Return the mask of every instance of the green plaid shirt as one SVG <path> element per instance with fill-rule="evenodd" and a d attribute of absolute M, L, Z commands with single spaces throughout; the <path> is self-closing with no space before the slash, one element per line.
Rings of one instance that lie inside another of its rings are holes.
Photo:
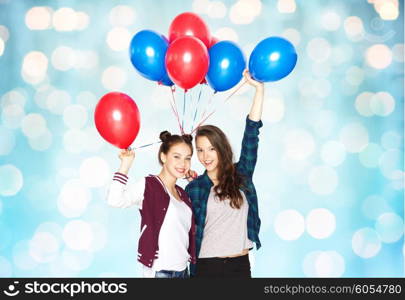
<path fill-rule="evenodd" d="M 259 137 L 259 128 L 263 126 L 262 121 L 251 121 L 247 116 L 239 161 L 235 164 L 237 171 L 245 177 L 245 188 L 242 189 L 245 195 L 249 205 L 248 217 L 247 221 L 248 237 L 250 240 L 256 243 L 256 248 L 259 249 L 261 244 L 258 236 L 261 222 L 259 218 L 258 209 L 258 204 L 256 192 L 252 179 L 257 159 Z M 201 247 L 206 218 L 207 204 L 210 191 L 213 184 L 206 172 L 188 184 L 185 189 L 191 199 L 195 216 L 196 228 L 196 256 L 198 257 Z M 195 266 L 191 266 L 191 273 L 193 273 Z"/>

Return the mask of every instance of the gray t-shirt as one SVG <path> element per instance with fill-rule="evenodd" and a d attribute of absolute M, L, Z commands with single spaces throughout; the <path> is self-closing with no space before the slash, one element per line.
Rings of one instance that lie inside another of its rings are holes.
<path fill-rule="evenodd" d="M 243 203 L 240 209 L 230 207 L 230 199 L 221 200 L 215 195 L 214 188 L 212 186 L 209 196 L 207 206 L 207 212 L 203 236 L 199 258 L 203 258 L 229 256 L 235 255 L 240 253 L 245 249 L 253 248 L 253 243 L 248 239 L 247 232 L 247 218 L 249 205 L 243 192 L 241 191 L 243 199 Z"/>

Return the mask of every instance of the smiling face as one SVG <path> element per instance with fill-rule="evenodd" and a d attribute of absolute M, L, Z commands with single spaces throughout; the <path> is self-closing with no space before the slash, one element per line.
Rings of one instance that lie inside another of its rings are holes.
<path fill-rule="evenodd" d="M 181 178 L 185 177 L 186 173 L 189 171 L 191 163 L 192 150 L 188 144 L 184 143 L 178 143 L 171 146 L 167 154 L 163 153 L 160 154 L 161 161 L 163 162 L 163 167 L 165 171 L 172 176 L 176 178 Z"/>
<path fill-rule="evenodd" d="M 217 175 L 216 174 L 218 170 L 219 160 L 218 154 L 215 148 L 211 143 L 209 139 L 205 136 L 199 136 L 196 140 L 196 145 L 197 155 L 200 162 L 206 169 L 209 174 Z"/>

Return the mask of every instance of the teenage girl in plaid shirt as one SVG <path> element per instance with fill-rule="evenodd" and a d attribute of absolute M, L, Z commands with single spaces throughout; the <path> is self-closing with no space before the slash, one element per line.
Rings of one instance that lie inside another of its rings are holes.
<path fill-rule="evenodd" d="M 200 126 L 196 133 L 196 148 L 199 161 L 206 168 L 205 173 L 189 183 L 186 189 L 192 201 L 196 225 L 196 251 L 197 261 L 196 265 L 192 265 L 191 272 L 195 277 L 250 278 L 251 274 L 248 253 L 255 243 L 257 249 L 261 247 L 258 235 L 260 226 L 256 191 L 252 179 L 257 157 L 259 128 L 263 125 L 261 121 L 264 92 L 264 83 L 253 80 L 246 69 L 244 76 L 247 82 L 256 89 L 249 115 L 246 119 L 246 125 L 242 142 L 241 154 L 238 162 L 233 162 L 233 153 L 229 142 L 225 134 L 218 127 L 211 125 Z"/>

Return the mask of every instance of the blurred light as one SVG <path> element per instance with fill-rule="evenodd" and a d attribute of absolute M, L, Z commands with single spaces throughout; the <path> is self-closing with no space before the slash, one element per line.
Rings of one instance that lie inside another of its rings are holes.
<path fill-rule="evenodd" d="M 9 31 L 7 27 L 3 25 L 0 25 L 0 39 L 2 39 L 5 44 L 8 41 L 9 37 Z"/>
<path fill-rule="evenodd" d="M 110 11 L 109 16 L 109 21 L 112 26 L 128 26 L 134 23 L 135 17 L 136 17 L 136 13 L 133 7 L 125 5 L 119 5 L 117 6 L 116 6 Z"/>
<path fill-rule="evenodd" d="M 60 213 L 67 218 L 71 218 L 78 217 L 83 214 L 86 209 L 88 204 L 91 200 L 91 194 L 89 190 L 77 179 L 73 179 L 66 182 L 62 188 L 58 198 L 58 208 Z"/>
<path fill-rule="evenodd" d="M 38 137 L 44 133 L 46 129 L 47 125 L 46 121 L 42 115 L 35 113 L 31 113 L 27 115 L 26 115 L 22 121 L 21 125 L 22 133 L 29 138 L 34 138 Z"/>
<path fill-rule="evenodd" d="M 111 66 L 104 70 L 102 74 L 102 83 L 104 87 L 108 90 L 119 90 L 126 84 L 127 78 L 127 73 L 122 69 L 118 67 L 114 66 Z"/>
<path fill-rule="evenodd" d="M 330 44 L 326 39 L 322 38 L 314 38 L 309 41 L 309 42 L 306 49 L 307 51 L 308 56 L 313 60 L 317 62 L 323 62 L 327 60 L 330 56 L 331 52 L 331 48 Z"/>
<path fill-rule="evenodd" d="M 26 76 L 22 78 L 29 83 L 34 84 L 41 82 L 45 78 L 48 66 L 48 59 L 42 52 L 36 51 L 32 51 L 27 54 L 24 58 L 22 66 L 22 74 Z"/>
<path fill-rule="evenodd" d="M 262 4 L 260 0 L 239 0 L 234 4 L 233 4 L 230 10 L 229 17 L 232 23 L 237 24 L 248 24 L 252 22 L 259 15 L 260 15 L 262 7 Z"/>
<path fill-rule="evenodd" d="M 364 29 L 362 20 L 359 17 L 355 16 L 350 16 L 345 19 L 344 23 L 344 27 L 347 37 L 353 41 L 358 41 L 362 39 L 364 35 Z"/>
<path fill-rule="evenodd" d="M 75 11 L 71 8 L 67 7 L 63 7 L 54 12 L 53 17 L 53 25 L 56 31 L 72 31 L 76 29 L 78 21 L 78 17 Z"/>
<path fill-rule="evenodd" d="M 286 135 L 284 139 L 284 145 L 286 154 L 291 158 L 297 160 L 302 160 L 306 159 L 311 155 L 312 155 L 315 149 L 315 143 L 313 138 L 311 134 L 305 130 L 301 129 L 297 129 L 293 130 L 290 130 Z"/>
<path fill-rule="evenodd" d="M 84 130 L 84 133 L 86 137 L 84 148 L 85 151 L 92 152 L 98 152 L 106 145 L 105 141 L 100 135 L 95 126 L 90 126 Z"/>
<path fill-rule="evenodd" d="M 317 111 L 315 119 L 311 123 L 317 135 L 323 138 L 329 137 L 331 133 L 335 126 L 336 122 L 336 115 L 334 111 L 330 110 L 320 110 L 322 111 Z"/>
<path fill-rule="evenodd" d="M 238 36 L 236 32 L 236 31 L 229 27 L 223 27 L 219 29 L 212 34 L 220 40 L 227 40 L 235 42 L 235 43 L 238 42 Z"/>
<path fill-rule="evenodd" d="M 29 245 L 29 252 L 31 257 L 36 261 L 40 263 L 47 263 L 55 259 L 58 253 L 60 245 L 55 237 L 51 233 L 45 232 L 36 232 L 32 239 L 30 240 Z"/>
<path fill-rule="evenodd" d="M 91 264 L 93 260 L 93 254 L 87 251 L 78 251 L 64 250 L 62 254 L 62 258 L 64 266 L 69 269 L 75 271 L 81 271 L 87 269 Z"/>
<path fill-rule="evenodd" d="M 307 232 L 313 237 L 317 239 L 322 239 L 327 238 L 332 235 L 335 230 L 336 224 L 336 219 L 333 213 L 326 209 L 322 208 L 317 208 L 319 209 L 314 209 L 310 211 L 305 220 Z"/>
<path fill-rule="evenodd" d="M 24 108 L 25 105 L 27 101 L 26 97 L 26 93 L 25 90 L 21 89 L 14 89 L 6 93 L 1 97 L 0 106 L 0 107 L 4 108 L 9 105 L 14 105 L 12 104 L 18 105 Z"/>
<path fill-rule="evenodd" d="M 265 121 L 269 122 L 274 123 L 280 122 L 284 117 L 285 111 L 285 106 L 284 101 L 282 97 L 275 97 L 269 96 L 271 97 L 266 97 L 266 101 L 267 105 L 263 107 L 262 119 Z"/>
<path fill-rule="evenodd" d="M 404 62 L 404 58 L 405 54 L 404 49 L 404 44 L 395 44 L 392 49 L 393 59 L 396 61 L 400 62 Z"/>
<path fill-rule="evenodd" d="M 293 28 L 288 28 L 282 32 L 281 36 L 288 40 L 296 47 L 298 46 L 301 40 L 301 35 L 299 31 L 297 29 Z"/>
<path fill-rule="evenodd" d="M 322 146 L 321 151 L 321 157 L 324 163 L 330 166 L 335 167 L 343 163 L 346 157 L 346 151 L 342 143 L 341 143 L 337 141 L 329 141 Z"/>
<path fill-rule="evenodd" d="M 391 130 L 384 132 L 384 133 L 381 138 L 381 142 L 382 146 L 386 149 L 399 149 L 401 146 L 401 140 L 402 140 L 400 135 L 397 131 Z"/>
<path fill-rule="evenodd" d="M 370 105 L 372 97 L 374 96 L 374 94 L 370 92 L 361 92 L 356 98 L 355 103 L 355 107 L 357 111 L 360 115 L 369 117 L 374 115 L 373 111 L 371 109 L 371 105 Z"/>
<path fill-rule="evenodd" d="M 392 243 L 396 242 L 401 239 L 404 233 L 404 226 L 403 219 L 395 213 L 384 213 L 378 217 L 377 221 L 375 225 L 376 230 L 382 242 L 387 243 Z"/>
<path fill-rule="evenodd" d="M 296 5 L 295 0 L 278 0 L 277 7 L 279 12 L 282 13 L 294 13 L 296 9 Z"/>
<path fill-rule="evenodd" d="M 15 146 L 15 139 L 14 132 L 11 130 L 7 128 L 0 125 L 0 155 L 9 155 L 13 150 Z"/>
<path fill-rule="evenodd" d="M 93 234 L 94 237 L 92 243 L 89 248 L 88 250 L 92 252 L 94 252 L 102 250 L 106 245 L 108 237 L 107 231 L 105 227 L 102 223 L 96 222 L 95 222 L 90 223 L 90 224 Z"/>
<path fill-rule="evenodd" d="M 362 207 L 362 211 L 365 216 L 370 219 L 374 220 L 384 213 L 393 211 L 392 210 L 392 209 L 387 203 L 387 202 L 382 196 L 378 195 L 369 195 L 363 202 Z"/>
<path fill-rule="evenodd" d="M 132 36 L 130 32 L 127 28 L 123 27 L 115 27 L 109 31 L 107 37 L 107 43 L 110 48 L 115 51 L 124 51 L 128 50 Z M 152 48 L 148 48 L 148 50 L 150 49 L 154 50 Z"/>
<path fill-rule="evenodd" d="M 384 44 L 376 44 L 367 49 L 366 53 L 365 55 L 367 64 L 372 67 L 376 69 L 383 69 L 387 67 L 391 64 L 392 60 L 392 53 L 390 49 Z"/>
<path fill-rule="evenodd" d="M 38 151 L 44 151 L 48 150 L 52 143 L 52 134 L 47 127 L 44 132 L 39 136 L 34 138 L 29 138 L 29 144 L 32 149 Z"/>
<path fill-rule="evenodd" d="M 77 129 L 72 129 L 70 130 L 69 130 L 64 134 L 63 141 L 64 148 L 67 152 L 72 153 L 79 153 L 83 151 L 85 149 L 87 141 L 87 137 L 86 133 L 81 130 Z"/>
<path fill-rule="evenodd" d="M 83 184 L 88 187 L 92 188 L 105 186 L 111 179 L 111 172 L 110 168 L 108 164 L 105 160 L 98 156 L 94 156 L 86 159 L 81 163 L 79 172 L 80 174 L 80 179 Z"/>
<path fill-rule="evenodd" d="M 2 38 L 0 38 L 0 56 L 2 56 L 4 52 L 5 46 L 5 44 Z"/>
<path fill-rule="evenodd" d="M 281 158 L 281 160 L 280 165 L 282 170 L 290 175 L 296 175 L 296 177 L 300 176 L 301 180 L 298 184 L 304 184 L 305 179 L 301 176 L 305 175 L 303 173 L 307 168 L 309 165 L 308 161 L 302 160 L 298 160 L 292 159 L 285 154 L 283 154 Z"/>
<path fill-rule="evenodd" d="M 359 153 L 359 159 L 362 165 L 368 168 L 373 168 L 378 167 L 379 163 L 379 160 L 383 152 L 381 148 L 378 144 L 370 143 L 369 143 L 365 149 Z"/>
<path fill-rule="evenodd" d="M 374 7 L 377 13 L 380 15 L 381 19 L 386 20 L 394 20 L 398 18 L 399 14 L 399 5 L 398 0 L 375 0 L 374 2 L 373 0 Z"/>
<path fill-rule="evenodd" d="M 318 195 L 326 195 L 334 193 L 338 185 L 339 180 L 337 172 L 333 168 L 326 166 L 318 166 L 312 168 L 309 173 L 308 178 L 308 183 L 310 187 L 311 191 Z"/>
<path fill-rule="evenodd" d="M 344 274 L 345 270 L 345 263 L 344 259 L 338 252 L 334 251 L 314 251 L 307 254 L 304 259 L 303 264 L 303 268 L 304 274 L 308 277 L 340 277 Z"/>
<path fill-rule="evenodd" d="M 19 240 L 14 246 L 12 252 L 13 258 L 13 262 L 16 267 L 22 270 L 31 270 L 35 268 L 38 264 L 29 254 L 29 245 L 28 241 L 24 240 Z"/>
<path fill-rule="evenodd" d="M 64 228 L 63 233 L 63 239 L 67 247 L 73 250 L 85 250 L 89 249 L 93 241 L 93 234 L 91 226 L 87 222 L 80 220 L 74 220 L 67 223 Z"/>
<path fill-rule="evenodd" d="M 224 3 L 220 1 L 213 1 L 209 3 L 207 11 L 207 15 L 211 18 L 215 18 L 218 19 L 226 17 L 227 9 Z"/>
<path fill-rule="evenodd" d="M 346 81 L 352 85 L 359 85 L 363 82 L 365 74 L 364 75 L 364 70 L 356 66 L 351 66 L 346 72 Z"/>
<path fill-rule="evenodd" d="M 12 264 L 5 258 L 6 257 L 0 256 L 0 278 L 8 277 L 12 277 L 13 272 L 12 268 Z"/>
<path fill-rule="evenodd" d="M 149 102 L 150 101 L 154 106 L 154 108 L 165 110 L 170 110 L 170 104 L 172 100 L 172 96 L 169 87 L 162 85 L 156 85 L 153 90 L 151 94 Z"/>
<path fill-rule="evenodd" d="M 322 15 L 321 20 L 321 24 L 326 30 L 331 31 L 335 31 L 339 29 L 341 24 L 341 19 L 339 15 L 335 12 L 331 11 L 328 11 L 323 14 Z"/>
<path fill-rule="evenodd" d="M 333 65 L 338 66 L 345 62 L 349 61 L 352 59 L 353 55 L 353 49 L 351 45 L 349 44 L 341 44 L 343 45 L 336 46 L 332 49 L 331 58 L 331 60 L 330 60 Z"/>
<path fill-rule="evenodd" d="M 279 213 L 278 213 L 275 219 L 274 223 L 274 227 L 275 231 L 280 238 L 288 241 L 297 240 L 304 233 L 305 227 L 305 220 L 303 216 L 299 212 L 295 210 L 285 210 Z"/>
<path fill-rule="evenodd" d="M 404 163 L 403 152 L 399 150 L 395 149 L 391 149 L 386 151 L 381 155 L 379 162 L 379 166 L 381 171 L 384 176 L 385 177 L 389 179 L 397 179 L 397 173 L 402 170 L 399 168 L 403 167 Z"/>
<path fill-rule="evenodd" d="M 81 91 L 76 97 L 76 102 L 81 105 L 82 105 L 88 109 L 88 110 L 92 111 L 94 110 L 97 103 L 97 101 L 96 97 L 92 92 L 88 91 Z"/>
<path fill-rule="evenodd" d="M 77 58 L 75 52 L 72 48 L 64 46 L 60 46 L 54 50 L 52 54 L 51 59 L 52 64 L 55 68 L 62 71 L 66 71 L 74 67 L 76 63 Z"/>
<path fill-rule="evenodd" d="M 367 227 L 368 228 L 363 228 L 355 232 L 352 238 L 352 248 L 355 254 L 363 258 L 369 258 L 373 257 L 377 255 L 381 248 L 381 242 L 379 237 L 377 233 L 372 229 Z"/>
<path fill-rule="evenodd" d="M 71 102 L 71 98 L 70 94 L 66 91 L 62 90 L 56 90 L 56 89 L 51 91 L 46 100 L 46 104 L 47 108 L 51 113 L 59 115 L 62 115 L 65 109 Z"/>
<path fill-rule="evenodd" d="M 75 105 L 70 105 L 66 107 L 63 113 L 63 118 L 65 125 L 69 128 L 74 128 L 78 129 L 82 128 L 86 125 L 88 117 L 87 115 L 87 111 L 85 107 L 79 104 L 73 104 Z"/>
<path fill-rule="evenodd" d="M 330 84 L 329 80 L 328 80 L 324 78 L 321 78 L 314 81 L 313 82 L 313 90 L 316 96 L 317 96 L 321 98 L 325 98 L 330 95 L 332 88 L 331 84 Z"/>
<path fill-rule="evenodd" d="M 207 0 L 194 0 L 192 6 L 192 8 L 195 13 L 202 14 L 207 14 L 210 7 L 211 1 Z"/>
<path fill-rule="evenodd" d="M 361 123 L 355 122 L 347 124 L 339 133 L 340 142 L 343 143 L 347 151 L 353 153 L 360 152 L 366 148 L 369 142 L 368 131 Z"/>
<path fill-rule="evenodd" d="M 25 16 L 25 23 L 27 27 L 31 30 L 45 30 L 51 28 L 51 22 L 53 10 L 49 7 L 32 7 L 32 8 L 28 10 Z"/>
<path fill-rule="evenodd" d="M 395 101 L 393 97 L 387 92 L 379 92 L 375 94 L 374 94 L 370 101 L 370 107 L 372 111 L 375 115 L 381 116 L 385 116 L 384 117 L 389 115 L 394 111 L 395 107 Z"/>
<path fill-rule="evenodd" d="M 76 30 L 83 30 L 87 28 L 90 22 L 90 18 L 89 17 L 86 13 L 82 12 L 77 12 L 76 15 Z"/>
<path fill-rule="evenodd" d="M 75 51 L 76 59 L 76 63 L 74 67 L 78 69 L 88 69 L 95 68 L 98 64 L 98 56 L 96 52 L 92 51 Z"/>
<path fill-rule="evenodd" d="M 1 118 L 3 125 L 11 129 L 15 129 L 19 127 L 20 127 L 21 123 L 25 116 L 25 112 L 23 107 L 18 104 L 12 104 L 5 106 L 1 114 Z"/>
<path fill-rule="evenodd" d="M 318 77 L 322 77 L 325 78 L 329 76 L 331 72 L 331 66 L 329 62 L 324 62 L 320 63 L 313 63 L 311 67 L 312 67 L 312 74 Z"/>

